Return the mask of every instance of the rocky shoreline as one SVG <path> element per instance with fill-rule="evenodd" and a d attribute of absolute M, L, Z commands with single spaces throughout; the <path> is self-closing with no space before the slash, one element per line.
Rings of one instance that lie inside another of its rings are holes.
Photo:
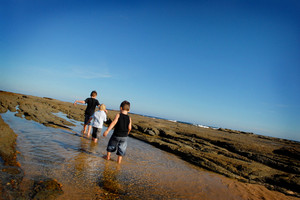
<path fill-rule="evenodd" d="M 300 183 L 300 144 L 299 142 L 269 137 L 227 129 L 220 129 L 204 128 L 192 125 L 160 119 L 156 119 L 134 114 L 130 114 L 133 121 L 133 129 L 130 135 L 133 137 L 153 145 L 156 147 L 174 154 L 191 163 L 207 170 L 212 171 L 243 182 L 259 184 L 263 185 L 272 190 L 276 190 L 290 196 L 300 197 L 299 189 Z M 85 106 L 81 105 L 73 106 L 72 103 L 59 101 L 51 98 L 45 97 L 44 98 L 8 92 L 0 91 L 0 113 L 4 113 L 8 111 L 16 112 L 16 116 L 29 120 L 33 120 L 46 126 L 58 128 L 69 129 L 73 124 L 53 114 L 60 112 L 65 113 L 68 118 L 80 121 L 84 118 L 84 114 Z M 0 137 L 7 138 L 0 140 L 1 171 L 0 173 L 1 177 L 8 176 L 16 176 L 15 180 L 21 181 L 23 172 L 16 160 L 16 153 L 15 146 L 16 136 L 7 124 L 0 117 L 1 129 L 1 133 Z M 7 184 L 10 178 L 3 178 L 1 189 L 3 194 L 7 194 L 12 197 L 20 194 L 16 183 L 14 188 L 6 187 L 13 184 Z M 109 111 L 107 126 L 115 116 L 115 114 L 119 111 Z M 8 166 L 17 170 L 18 173 L 7 173 Z M 59 187 L 57 182 L 56 186 Z"/>
<path fill-rule="evenodd" d="M 17 161 L 16 141 L 17 135 L 13 131 L 3 120 L 1 116 L 0 117 L 0 158 L 3 160 L 0 163 L 0 190 L 2 194 L 2 198 L 7 199 L 15 199 L 19 196 L 19 184 L 21 183 L 23 176 L 23 172 L 20 165 Z"/>
<path fill-rule="evenodd" d="M 137 115 L 132 115 L 134 123 L 134 128 L 131 135 L 136 138 L 147 142 L 159 148 L 179 156 L 184 160 L 208 170 L 236 179 L 243 182 L 261 184 L 272 190 L 276 190 L 288 195 L 299 196 L 299 192 L 300 178 L 299 174 L 300 170 L 300 143 L 293 141 L 263 136 L 226 129 L 220 130 L 200 128 L 196 126 L 156 119 L 151 119 L 146 123 L 144 118 Z"/>
<path fill-rule="evenodd" d="M 0 115 L 0 159 L 3 159 L 0 163 L 0 199 L 5 199 L 12 200 L 17 199 L 21 200 L 34 199 L 55 199 L 59 195 L 63 193 L 61 184 L 56 181 L 56 180 L 43 177 L 38 180 L 32 180 L 27 184 L 31 185 L 31 189 L 28 191 L 23 191 L 20 186 L 22 184 L 24 173 L 19 162 L 17 162 L 17 156 L 16 145 L 16 140 L 17 136 L 14 132 L 3 120 Z"/>

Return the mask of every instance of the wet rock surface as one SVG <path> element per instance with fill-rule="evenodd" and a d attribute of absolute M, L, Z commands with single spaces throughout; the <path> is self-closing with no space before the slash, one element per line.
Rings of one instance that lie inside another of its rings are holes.
<path fill-rule="evenodd" d="M 0 148 L 0 155 L 3 160 L 3 164 L 7 166 L 17 166 L 18 164 L 16 160 L 17 152 L 15 147 L 16 145 L 16 140 L 17 136 L 9 126 L 3 120 L 1 116 L 0 117 L 0 139 L 1 143 Z"/>
<path fill-rule="evenodd" d="M 258 135 L 251 133 L 244 132 L 227 129 L 220 129 L 204 128 L 192 125 L 160 119 L 156 119 L 134 114 L 130 114 L 133 122 L 133 129 L 130 135 L 133 137 L 154 145 L 156 147 L 177 155 L 183 159 L 200 167 L 244 182 L 261 184 L 270 189 L 279 191 L 288 195 L 300 197 L 299 189 L 300 181 L 300 162 L 299 158 L 300 146 L 299 142 Z M 73 124 L 53 114 L 54 113 L 62 112 L 66 114 L 68 118 L 83 121 L 85 106 L 81 105 L 74 106 L 72 103 L 64 102 L 49 98 L 45 98 L 0 91 L 0 112 L 4 113 L 8 110 L 15 112 L 17 117 L 25 118 L 28 120 L 33 120 L 46 126 L 69 129 Z M 109 119 L 107 125 L 111 122 L 118 111 L 109 111 L 108 114 Z M 10 161 L 13 157 L 7 157 Z"/>
<path fill-rule="evenodd" d="M 0 167 L 0 195 L 1 193 L 0 199 L 7 199 L 11 200 L 16 199 L 26 199 L 21 189 L 20 190 L 20 185 L 23 179 L 24 175 L 24 174 L 21 168 L 16 166 L 4 166 L 1 162 Z"/>
<path fill-rule="evenodd" d="M 19 186 L 22 180 L 24 175 L 19 163 L 16 161 L 17 156 L 16 145 L 16 139 L 17 135 L 13 131 L 3 120 L 0 115 L 0 191 L 3 199 L 15 199 L 20 198 L 21 200 L 22 194 L 20 191 Z M 0 198 L 1 200 L 1 195 Z"/>
<path fill-rule="evenodd" d="M 36 200 L 52 200 L 56 199 L 59 195 L 63 194 L 62 185 L 59 183 L 54 179 L 44 178 L 46 179 L 39 180 L 35 180 L 34 183 L 32 191 L 29 196 L 30 196 L 31 199 Z"/>

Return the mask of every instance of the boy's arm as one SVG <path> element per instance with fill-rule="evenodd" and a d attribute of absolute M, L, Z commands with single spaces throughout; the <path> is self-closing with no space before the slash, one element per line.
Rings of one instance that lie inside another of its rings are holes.
<path fill-rule="evenodd" d="M 103 134 L 104 137 L 106 137 L 110 130 L 115 126 L 118 121 L 120 114 L 118 113 L 115 117 L 115 118 L 112 122 L 108 128 Z"/>
<path fill-rule="evenodd" d="M 128 127 L 128 134 L 129 134 L 132 128 L 132 122 L 130 117 L 129 116 L 130 121 Z"/>
<path fill-rule="evenodd" d="M 78 103 L 85 104 L 87 102 L 84 102 L 86 101 L 76 100 L 73 105 L 75 106 L 77 102 Z"/>

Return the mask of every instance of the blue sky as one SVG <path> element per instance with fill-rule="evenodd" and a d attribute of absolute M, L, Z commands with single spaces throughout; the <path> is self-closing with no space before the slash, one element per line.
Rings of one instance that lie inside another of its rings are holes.
<path fill-rule="evenodd" d="M 0 89 L 15 92 L 55 98 L 68 101 L 82 100 L 89 96 L 91 90 L 97 90 L 99 94 L 98 99 L 112 109 L 117 109 L 122 100 L 127 99 L 132 103 L 132 112 L 188 122 L 247 131 L 251 131 L 255 133 L 300 141 L 300 2 L 296 0 L 264 0 L 190 1 L 66 1 L 46 0 L 42 1 L 2 0 L 0 4 Z"/>

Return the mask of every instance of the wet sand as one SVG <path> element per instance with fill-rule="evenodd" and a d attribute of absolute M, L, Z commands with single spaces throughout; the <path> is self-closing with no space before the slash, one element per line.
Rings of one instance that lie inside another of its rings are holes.
<path fill-rule="evenodd" d="M 26 175 L 20 185 L 29 187 L 29 180 L 37 176 L 49 177 L 55 179 L 63 185 L 64 193 L 56 198 L 79 198 L 79 193 L 71 194 L 78 181 L 80 194 L 85 194 L 86 185 L 93 185 L 92 197 L 81 197 L 86 199 L 117 198 L 126 199 L 146 197 L 150 199 L 194 199 L 199 197 L 206 199 L 298 199 L 284 194 L 297 195 L 298 179 L 299 157 L 293 158 L 299 147 L 299 143 L 291 141 L 270 138 L 247 133 L 242 133 L 205 129 L 184 124 L 149 118 L 131 114 L 135 127 L 132 136 L 173 154 L 170 154 L 152 147 L 146 143 L 131 139 L 132 144 L 128 150 L 128 155 L 119 169 L 114 162 L 107 162 L 100 156 L 105 154 L 105 145 L 91 146 L 91 141 L 73 134 L 80 131 L 75 129 L 80 126 L 75 120 L 82 119 L 85 106 L 74 107 L 71 103 L 63 102 L 47 98 L 41 98 L 10 93 L 0 92 L 1 108 L 2 114 L 10 110 L 18 117 L 10 121 L 20 120 L 33 123 L 37 122 L 34 129 L 41 130 L 54 129 L 53 134 L 44 137 L 49 138 L 59 135 L 69 139 L 61 143 L 62 139 L 56 139 L 56 147 L 39 147 L 40 142 L 27 145 L 36 148 L 29 150 L 23 150 L 18 158 Z M 289 167 L 295 167 L 293 174 L 285 169 L 280 171 L 264 161 L 253 164 L 250 154 L 254 157 L 265 156 L 266 152 L 257 153 L 262 150 L 278 150 L 282 162 L 294 162 Z M 241 173 L 235 173 L 231 176 L 232 170 L 231 165 L 243 172 L 243 162 L 250 163 L 247 167 L 261 179 L 251 179 Z M 252 141 L 257 140 L 259 144 L 251 143 L 239 150 L 233 140 L 242 141 L 248 137 Z M 8 123 L 18 135 L 17 146 L 20 142 L 25 145 L 25 141 L 19 142 L 27 130 L 22 127 L 18 130 L 15 125 Z M 66 171 L 52 170 L 47 165 L 63 166 Z M 277 187 L 282 179 L 283 183 L 295 181 L 281 190 Z M 228 179 L 223 176 L 206 171 L 197 166 L 237 179 Z M 210 156 L 221 162 L 208 165 L 213 159 L 205 161 Z M 30 155 L 40 152 L 37 159 L 29 159 Z M 68 118 L 52 114 L 62 112 L 66 114 Z M 198 160 L 193 153 L 194 149 L 200 152 Z M 225 168 L 224 164 L 228 155 L 232 155 L 227 160 L 229 167 Z M 113 117 L 116 111 L 109 111 L 109 118 Z M 236 180 L 247 182 L 260 183 L 260 185 L 256 184 L 242 183 Z M 285 193 L 268 190 L 265 186 Z M 240 162 L 240 166 L 235 166 L 233 160 Z M 296 150 L 284 151 L 283 147 Z M 290 153 L 287 158 L 281 152 Z M 40 174 L 35 174 L 38 170 L 41 166 Z M 182 158 L 193 164 L 186 163 Z M 30 162 L 24 162 L 27 157 Z M 71 142 L 78 139 L 76 144 Z M 52 161 L 48 158 L 57 158 Z M 282 176 L 275 177 L 276 173 Z M 88 180 L 87 184 L 82 180 Z M 52 152 L 48 156 L 47 152 Z M 288 180 L 283 179 L 288 176 Z M 245 156 L 246 150 L 249 150 Z"/>

